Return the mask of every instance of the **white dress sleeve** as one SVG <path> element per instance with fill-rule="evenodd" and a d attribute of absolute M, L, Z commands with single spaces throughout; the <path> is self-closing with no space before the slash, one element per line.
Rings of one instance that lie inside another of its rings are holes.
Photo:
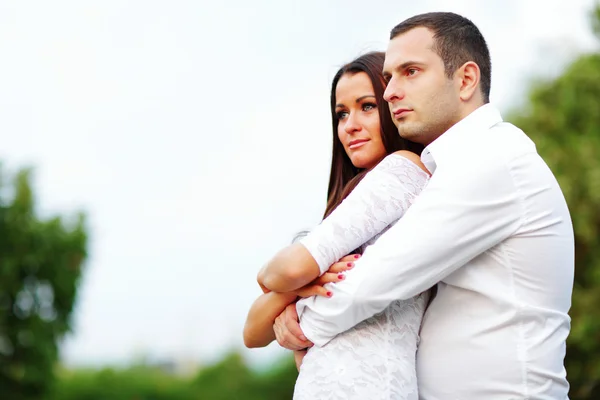
<path fill-rule="evenodd" d="M 429 175 L 413 162 L 400 154 L 391 154 L 385 158 L 362 179 L 357 186 L 337 208 L 313 230 L 299 241 L 315 259 L 319 266 L 321 274 L 325 273 L 331 265 L 353 250 L 358 248 L 383 231 L 388 226 L 401 217 L 424 187 L 428 180 Z"/>

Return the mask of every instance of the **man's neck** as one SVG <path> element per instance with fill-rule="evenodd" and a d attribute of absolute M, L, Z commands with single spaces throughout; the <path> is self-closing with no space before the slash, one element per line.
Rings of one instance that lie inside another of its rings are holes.
<path fill-rule="evenodd" d="M 472 101 L 464 103 L 463 102 L 463 107 L 461 107 L 460 117 L 459 121 L 464 119 L 465 118 L 473 112 L 482 106 L 486 104 L 485 102 L 478 100 L 476 101 Z"/>

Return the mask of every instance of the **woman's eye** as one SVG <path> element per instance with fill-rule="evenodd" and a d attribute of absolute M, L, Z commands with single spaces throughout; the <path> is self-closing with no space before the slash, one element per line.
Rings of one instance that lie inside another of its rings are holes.
<path fill-rule="evenodd" d="M 363 107 L 363 111 L 370 111 L 377 108 L 377 105 L 373 103 L 364 103 L 362 109 Z"/>
<path fill-rule="evenodd" d="M 345 118 L 346 116 L 347 118 L 348 112 L 346 111 L 338 111 L 336 114 L 338 119 L 341 120 Z"/>

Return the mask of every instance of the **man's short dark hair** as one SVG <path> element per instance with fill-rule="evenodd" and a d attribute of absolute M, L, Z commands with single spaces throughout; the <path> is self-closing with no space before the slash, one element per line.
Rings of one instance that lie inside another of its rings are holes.
<path fill-rule="evenodd" d="M 433 12 L 414 16 L 402 22 L 392 29 L 390 36 L 390 40 L 417 27 L 424 27 L 432 31 L 435 44 L 433 49 L 440 57 L 444 64 L 446 74 L 450 79 L 457 69 L 469 61 L 475 62 L 479 67 L 481 75 L 480 81 L 484 102 L 488 104 L 491 85 L 491 61 L 488 48 L 485 39 L 475 24 L 468 19 L 455 13 L 445 12 Z"/>

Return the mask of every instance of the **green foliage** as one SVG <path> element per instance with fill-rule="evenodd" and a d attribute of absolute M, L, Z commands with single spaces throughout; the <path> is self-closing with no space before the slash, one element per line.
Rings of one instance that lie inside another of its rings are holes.
<path fill-rule="evenodd" d="M 600 38 L 600 1 L 597 1 L 595 6 L 591 14 L 591 19 L 593 32 Z"/>
<path fill-rule="evenodd" d="M 600 52 L 582 56 L 571 64 L 561 76 L 554 80 L 538 83 L 530 92 L 529 107 L 516 113 L 509 119 L 526 132 L 535 142 L 539 152 L 548 163 L 555 174 L 564 192 L 572 216 L 576 241 L 576 263 L 573 302 L 570 314 L 572 318 L 572 330 L 568 341 L 566 366 L 571 387 L 570 399 L 600 399 Z M 600 7 L 596 7 L 597 27 L 600 27 Z"/>
<path fill-rule="evenodd" d="M 224 358 L 222 361 L 215 365 L 204 369 L 195 380 L 194 384 L 201 398 L 220 400 L 224 400 L 234 398 L 240 398 L 239 396 L 245 394 L 248 400 L 254 397 L 247 397 L 255 392 L 257 388 L 251 372 L 245 364 L 241 356 L 236 353 L 232 353 Z"/>
<path fill-rule="evenodd" d="M 30 184 L 30 172 L 26 170 L 17 174 L 11 187 L 4 185 L 4 175 L 0 174 L 0 398 L 14 400 L 41 399 L 47 394 L 53 381 L 53 370 L 57 357 L 57 342 L 69 329 L 69 319 L 73 307 L 81 265 L 86 255 L 86 238 L 83 215 L 69 228 L 59 216 L 48 220 L 40 220 L 34 213 L 34 197 Z"/>
<path fill-rule="evenodd" d="M 239 353 L 231 353 L 219 363 L 211 367 L 202 370 L 194 381 L 194 385 L 197 389 L 201 398 L 220 400 L 234 399 L 257 400 L 261 399 L 270 400 L 286 400 L 292 398 L 293 389 L 297 376 L 297 372 L 294 364 L 290 358 L 275 365 L 265 374 L 259 374 L 248 369 Z"/>
<path fill-rule="evenodd" d="M 136 367 L 126 370 L 105 369 L 98 371 L 79 370 L 74 372 L 63 371 L 57 384 L 53 395 L 49 400 L 122 400 L 193 400 L 203 398 L 194 394 L 193 387 L 186 381 L 166 374 L 156 369 L 145 367 Z"/>
<path fill-rule="evenodd" d="M 234 399 L 253 400 L 288 400 L 292 398 L 293 388 L 297 373 L 291 358 L 275 366 L 266 374 L 260 374 L 249 369 L 238 353 L 231 353 L 219 362 L 200 371 L 196 377 L 187 379 L 169 375 L 154 368 L 141 366 L 125 370 L 78 371 L 74 372 L 63 371 L 54 395 L 50 400 L 133 400 L 230 400 Z"/>

